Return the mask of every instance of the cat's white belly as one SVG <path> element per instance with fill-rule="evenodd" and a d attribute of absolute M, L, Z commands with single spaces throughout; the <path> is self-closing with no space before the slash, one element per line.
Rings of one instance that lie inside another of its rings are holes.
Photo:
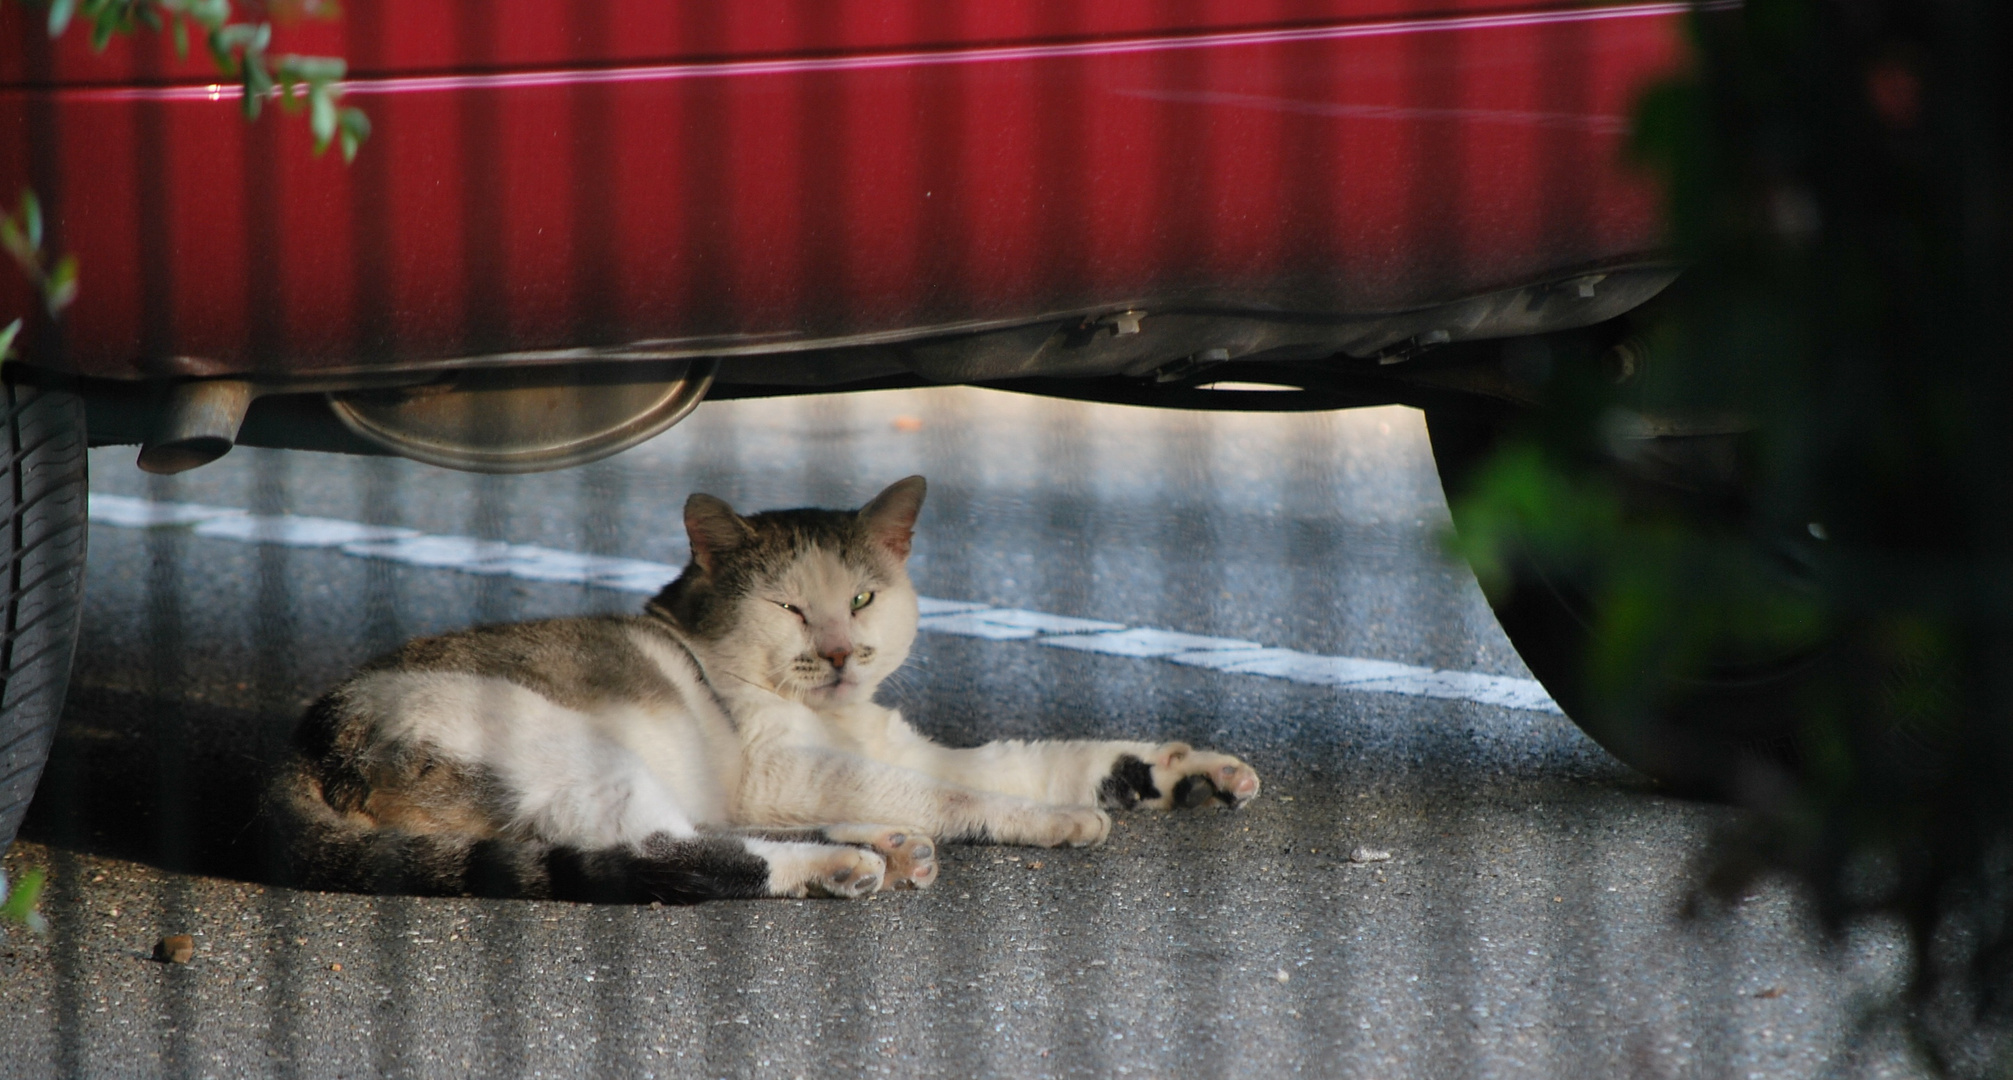
<path fill-rule="evenodd" d="M 693 836 L 696 824 L 725 821 L 730 777 L 716 769 L 702 719 L 626 703 L 591 713 L 564 706 L 508 680 L 467 674 L 431 672 L 379 672 L 362 678 L 350 688 L 354 699 L 381 719 L 383 734 L 395 742 L 424 745 L 458 763 L 491 774 L 510 802 L 506 809 L 512 830 L 550 842 L 589 848 L 639 844 L 654 833 Z"/>
<path fill-rule="evenodd" d="M 724 719 L 719 726 L 726 731 L 726 746 L 721 748 L 719 738 L 708 738 L 707 724 L 694 717 L 649 710 L 634 706 L 620 706 L 599 712 L 587 718 L 605 738 L 637 755 L 661 785 L 671 792 L 690 821 L 704 825 L 723 825 L 728 822 L 731 791 L 737 779 L 739 755 Z"/>

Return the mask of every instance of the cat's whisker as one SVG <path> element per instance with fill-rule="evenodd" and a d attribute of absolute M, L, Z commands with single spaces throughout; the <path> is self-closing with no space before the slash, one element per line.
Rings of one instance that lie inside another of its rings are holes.
<path fill-rule="evenodd" d="M 884 688 L 900 691 L 908 689 L 913 680 L 910 677 L 908 672 L 898 669 L 884 677 L 880 684 Z"/>

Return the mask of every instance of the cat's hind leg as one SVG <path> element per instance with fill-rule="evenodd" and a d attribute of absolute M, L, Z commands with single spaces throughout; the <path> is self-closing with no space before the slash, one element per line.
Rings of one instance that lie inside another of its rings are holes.
<path fill-rule="evenodd" d="M 938 875 L 937 846 L 931 837 L 912 827 L 867 824 L 836 824 L 793 828 L 761 828 L 736 830 L 735 834 L 772 840 L 805 841 L 848 845 L 876 851 L 885 859 L 887 868 L 881 889 L 926 889 L 935 883 Z"/>
<path fill-rule="evenodd" d="M 313 889 L 424 895 L 459 895 L 586 902 L 690 904 L 719 899 L 814 895 L 848 897 L 867 895 L 880 888 L 888 873 L 885 856 L 850 843 L 782 842 L 751 837 L 660 831 L 635 844 L 590 847 L 505 835 L 479 835 L 450 829 L 411 815 L 400 825 L 380 826 L 362 812 L 346 813 L 331 805 L 308 768 L 298 765 L 274 783 L 261 814 L 277 883 Z"/>

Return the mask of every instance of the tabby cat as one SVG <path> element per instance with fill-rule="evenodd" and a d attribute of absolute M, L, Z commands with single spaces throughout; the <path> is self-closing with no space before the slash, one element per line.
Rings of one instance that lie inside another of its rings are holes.
<path fill-rule="evenodd" d="M 804 509 L 738 515 L 723 500 L 695 493 L 684 508 L 691 562 L 638 616 L 584 617 L 481 627 L 412 642 L 364 667 L 309 708 L 263 805 L 282 876 L 300 886 L 358 891 L 676 903 L 728 897 L 861 896 L 887 888 L 927 888 L 936 877 L 935 839 L 1049 846 L 1098 844 L 1109 833 L 1108 809 L 1248 803 L 1259 791 L 1258 775 L 1240 760 L 1174 742 L 1002 741 L 960 750 L 931 741 L 873 698 L 877 686 L 906 660 L 918 625 L 917 596 L 904 569 L 926 484 L 916 476 L 897 482 L 856 512 Z"/>

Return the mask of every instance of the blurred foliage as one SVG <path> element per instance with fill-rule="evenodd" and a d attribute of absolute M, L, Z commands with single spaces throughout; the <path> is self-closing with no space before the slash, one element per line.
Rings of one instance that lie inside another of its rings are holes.
<path fill-rule="evenodd" d="M 39 899 L 46 881 L 46 872 L 38 868 L 31 868 L 23 873 L 19 883 L 11 886 L 4 870 L 0 870 L 0 930 L 10 924 L 21 926 L 36 934 L 46 934 L 48 927 L 46 918 L 39 909 Z"/>
<path fill-rule="evenodd" d="M 1668 732 L 1698 688 L 1768 661 L 1789 744 L 1766 748 L 1734 794 L 1756 811 L 1720 839 L 1708 883 L 1719 897 L 1739 896 L 1757 874 L 1785 872 L 1802 884 L 1831 930 L 1889 916 L 1907 927 L 1915 952 L 1904 995 L 1868 1016 L 1893 1021 L 1946 1074 L 2003 1075 L 2009 1063 L 1996 1041 L 2013 1006 L 2013 450 L 2012 180 L 2007 158 L 2009 10 L 1996 0 L 1749 0 L 1736 10 L 1695 10 L 1693 67 L 1640 102 L 1633 153 L 1665 183 L 1673 243 L 1690 269 L 1638 329 L 1639 371 L 1623 385 L 1588 363 L 1551 381 L 1551 409 L 1509 441 L 1458 500 L 1462 547 L 1495 599 L 1534 580 L 1570 582 L 1593 628 L 1583 687 L 1592 730 Z M 1743 431 L 1725 490 L 1643 500 L 1631 480 L 1642 429 L 1669 418 L 1736 418 Z"/>
<path fill-rule="evenodd" d="M 76 297 L 78 260 L 73 253 L 51 260 L 44 246 L 44 221 L 39 199 L 32 191 L 24 190 L 21 194 L 18 213 L 0 214 L 0 244 L 24 274 L 42 295 L 45 307 L 52 318 L 57 317 Z M 18 319 L 0 338 L 0 360 L 5 358 L 20 324 Z"/>
<path fill-rule="evenodd" d="M 346 63 L 341 58 L 287 54 L 267 56 L 274 21 L 340 17 L 340 8 L 331 0 L 256 0 L 242 5 L 262 16 L 254 21 L 237 20 L 231 0 L 46 0 L 49 37 L 60 37 L 79 16 L 90 23 L 93 47 L 102 51 L 114 34 L 169 31 L 178 55 L 187 55 L 191 22 L 201 31 L 218 70 L 240 81 L 243 109 L 248 120 L 257 120 L 267 100 L 276 98 L 286 110 L 307 110 L 317 155 L 338 140 L 345 161 L 351 161 L 370 132 L 369 118 L 358 109 L 338 105 Z M 79 263 L 73 253 L 54 258 L 45 248 L 41 202 L 32 190 L 23 190 L 17 213 L 0 213 L 0 244 L 42 296 L 50 318 L 58 318 L 77 296 Z M 10 358 L 24 320 L 17 318 L 0 330 L 0 365 Z"/>
<path fill-rule="evenodd" d="M 102 50 L 113 35 L 145 30 L 170 33 L 178 55 L 187 55 L 191 23 L 200 31 L 217 69 L 241 84 L 241 102 L 247 119 L 257 120 L 267 101 L 275 97 L 289 110 L 307 109 L 317 154 L 339 139 L 344 160 L 352 160 L 370 129 L 368 118 L 358 109 L 338 105 L 346 63 L 337 56 L 268 55 L 274 21 L 338 17 L 341 9 L 331 0 L 268 0 L 238 4 L 260 17 L 241 21 L 231 0 L 47 0 L 47 26 L 50 37 L 60 37 L 79 16 L 90 24 L 93 47 Z"/>

